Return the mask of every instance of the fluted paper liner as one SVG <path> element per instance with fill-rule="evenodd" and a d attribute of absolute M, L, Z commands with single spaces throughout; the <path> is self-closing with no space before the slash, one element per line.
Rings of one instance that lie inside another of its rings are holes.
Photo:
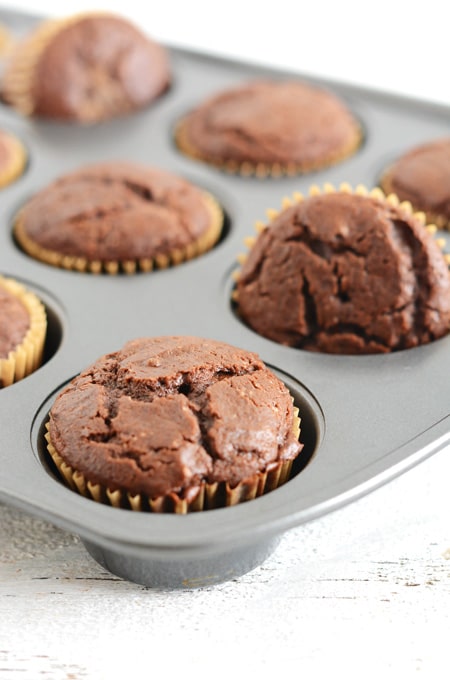
<path fill-rule="evenodd" d="M 316 185 L 312 185 L 309 190 L 309 196 L 319 195 L 323 193 L 353 193 L 357 195 L 370 196 L 380 201 L 384 201 L 391 205 L 398 206 L 411 215 L 423 225 L 430 234 L 434 236 L 437 230 L 437 225 L 430 223 L 428 225 L 425 213 L 418 211 L 414 211 L 410 202 L 406 201 L 401 202 L 396 195 L 392 193 L 386 195 L 378 186 L 369 191 L 364 185 L 358 184 L 354 190 L 349 183 L 344 182 L 340 184 L 338 188 L 329 183 L 325 183 L 322 189 Z M 267 209 L 268 223 L 261 221 L 255 222 L 255 229 L 257 236 L 249 236 L 244 239 L 244 244 L 249 251 L 256 242 L 258 237 L 282 211 L 295 204 L 301 202 L 306 199 L 303 194 L 299 192 L 295 192 L 291 197 L 287 196 L 282 201 L 281 210 L 271 209 Z M 239 253 L 236 258 L 240 267 L 235 269 L 232 275 L 235 282 L 239 280 L 240 272 L 240 268 L 248 258 L 247 253 Z M 436 241 L 442 251 L 445 246 L 445 239 L 441 239 L 437 238 Z M 237 303 L 238 301 L 238 293 L 235 288 L 232 293 L 232 300 Z M 444 255 L 446 261 L 450 266 L 450 255 Z"/>
<path fill-rule="evenodd" d="M 436 225 L 437 229 L 450 230 L 450 222 L 449 218 L 444 215 L 431 211 L 424 211 L 426 221 L 435 225 Z M 388 168 L 383 175 L 380 183 L 383 188 L 383 191 L 388 194 L 392 192 L 391 170 Z"/>
<path fill-rule="evenodd" d="M 8 147 L 9 155 L 8 164 L 2 168 L 0 166 L 0 188 L 7 186 L 17 179 L 23 172 L 26 164 L 27 155 L 24 147 L 17 137 L 2 130 L 1 134 Z"/>
<path fill-rule="evenodd" d="M 33 98 L 33 85 L 36 68 L 40 58 L 44 51 L 56 35 L 65 28 L 89 16 L 103 16 L 107 12 L 98 11 L 90 13 L 86 12 L 69 17 L 44 21 L 13 49 L 8 63 L 5 69 L 2 85 L 2 92 L 4 100 L 25 116 L 33 116 L 35 105 Z"/>
<path fill-rule="evenodd" d="M 230 174 L 236 174 L 246 177 L 253 176 L 261 179 L 268 178 L 277 178 L 285 176 L 295 176 L 326 168 L 336 164 L 353 154 L 361 146 L 362 136 L 361 130 L 356 126 L 354 138 L 346 145 L 335 151 L 328 154 L 326 158 L 316 162 L 306 162 L 302 163 L 294 162 L 283 163 L 279 162 L 269 163 L 263 162 L 239 161 L 228 159 L 218 160 L 199 150 L 191 142 L 187 133 L 185 121 L 182 119 L 175 128 L 175 142 L 182 153 L 191 158 L 204 162 Z"/>
<path fill-rule="evenodd" d="M 38 368 L 41 364 L 46 334 L 47 324 L 45 308 L 36 295 L 14 280 L 0 276 L 0 286 L 19 299 L 28 311 L 30 319 L 29 328 L 20 344 L 10 353 L 6 359 L 0 359 L 0 387 L 6 387 L 22 379 Z"/>
<path fill-rule="evenodd" d="M 143 494 L 133 495 L 120 489 L 112 490 L 99 484 L 93 484 L 81 473 L 75 470 L 64 461 L 50 441 L 49 421 L 45 424 L 47 431 L 45 435 L 48 451 L 63 481 L 74 491 L 85 497 L 110 506 L 143 512 L 186 514 L 192 512 L 235 505 L 255 498 L 276 489 L 289 479 L 294 459 L 274 462 L 268 465 L 266 470 L 255 474 L 232 487 L 227 482 L 211 483 L 204 482 L 196 488 L 188 490 L 185 498 L 173 492 L 161 497 L 151 498 Z M 294 406 L 293 431 L 297 440 L 300 435 L 300 421 L 298 408 Z"/>
<path fill-rule="evenodd" d="M 122 272 L 128 274 L 133 274 L 139 271 L 148 272 L 154 269 L 162 269 L 179 264 L 199 256 L 210 250 L 218 241 L 222 231 L 224 220 L 224 215 L 220 206 L 213 196 L 206 192 L 201 192 L 206 207 L 210 215 L 210 226 L 201 236 L 182 248 L 176 249 L 168 253 L 160 253 L 151 258 L 141 258 L 134 260 L 110 260 L 106 261 L 101 259 L 89 260 L 84 257 L 65 255 L 59 252 L 44 248 L 31 239 L 26 232 L 19 211 L 14 226 L 14 234 L 20 246 L 27 254 L 36 259 L 56 267 L 74 271 L 97 274 L 104 273 L 112 275 Z"/>

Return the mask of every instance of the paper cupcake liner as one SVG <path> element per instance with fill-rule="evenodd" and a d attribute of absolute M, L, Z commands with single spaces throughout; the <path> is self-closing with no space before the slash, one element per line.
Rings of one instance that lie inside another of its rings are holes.
<path fill-rule="evenodd" d="M 37 297 L 23 286 L 14 280 L 0 276 L 0 286 L 19 299 L 28 311 L 30 319 L 30 326 L 21 343 L 10 353 L 6 359 L 0 359 L 0 387 L 6 387 L 22 379 L 37 369 L 41 365 L 45 341 L 47 325 L 46 315 L 44 306 Z"/>
<path fill-rule="evenodd" d="M 362 140 L 362 133 L 359 128 L 355 128 L 355 138 L 345 146 L 330 154 L 323 161 L 298 163 L 292 162 L 286 163 L 276 162 L 272 163 L 229 160 L 218 160 L 209 156 L 196 148 L 190 141 L 186 128 L 185 121 L 181 120 L 175 128 L 175 141 L 180 151 L 188 157 L 204 162 L 230 174 L 240 175 L 244 177 L 255 177 L 260 179 L 271 178 L 279 178 L 285 176 L 295 176 L 312 172 L 332 166 L 342 161 L 353 154 L 360 147 Z"/>
<path fill-rule="evenodd" d="M 28 236 L 18 213 L 14 227 L 14 234 L 20 246 L 27 254 L 36 259 L 56 267 L 74 271 L 96 274 L 104 273 L 114 275 L 120 272 L 127 274 L 133 274 L 139 271 L 148 273 L 154 269 L 162 269 L 174 266 L 199 256 L 210 250 L 218 241 L 222 231 L 224 220 L 224 215 L 222 209 L 213 196 L 203 191 L 203 198 L 210 214 L 211 222 L 209 227 L 205 233 L 188 245 L 170 252 L 156 255 L 152 258 L 141 258 L 133 260 L 110 260 L 106 261 L 98 259 L 90 260 L 84 257 L 65 255 L 55 251 L 41 247 Z"/>
<path fill-rule="evenodd" d="M 14 40 L 12 36 L 7 27 L 0 23 L 0 59 L 8 55 L 11 50 L 14 43 Z"/>
<path fill-rule="evenodd" d="M 57 469 L 61 478 L 70 489 L 89 499 L 114 507 L 140 512 L 185 514 L 192 512 L 231 506 L 254 499 L 279 487 L 289 479 L 295 459 L 288 460 L 270 464 L 265 471 L 255 474 L 232 487 L 226 482 L 210 483 L 204 482 L 187 493 L 185 498 L 173 492 L 161 497 L 151 498 L 143 494 L 133 495 L 125 491 L 109 489 L 101 484 L 95 484 L 88 481 L 84 474 L 75 470 L 64 461 L 51 442 L 48 423 L 47 421 L 45 438 L 47 442 L 47 450 Z M 298 408 L 294 407 L 293 431 L 297 439 L 300 435 L 300 419 L 298 415 Z"/>
<path fill-rule="evenodd" d="M 23 172 L 26 165 L 27 155 L 24 147 L 20 141 L 12 134 L 2 131 L 3 140 L 7 143 L 10 153 L 9 163 L 6 167 L 0 168 L 0 188 L 7 186 L 17 179 Z"/>
<path fill-rule="evenodd" d="M 93 13 L 82 13 L 69 17 L 44 21 L 28 36 L 13 49 L 4 73 L 2 85 L 2 96 L 5 101 L 25 116 L 33 116 L 35 105 L 33 97 L 33 85 L 35 73 L 41 55 L 56 35 L 62 30 L 88 16 L 103 16 L 104 12 L 98 11 Z"/>
<path fill-rule="evenodd" d="M 426 221 L 435 225 L 436 225 L 437 229 L 450 230 L 450 220 L 447 216 L 431 211 L 423 211 L 426 217 Z M 380 183 L 383 190 L 386 194 L 394 193 L 392 186 L 391 178 L 389 168 L 384 174 L 382 178 Z"/>
<path fill-rule="evenodd" d="M 418 211 L 414 211 L 410 201 L 405 201 L 401 202 L 395 194 L 391 193 L 386 195 L 383 190 L 377 187 L 369 191 L 363 184 L 358 185 L 354 190 L 349 183 L 341 183 L 338 188 L 329 183 L 325 183 L 322 190 L 318 185 L 311 186 L 309 190 L 309 196 L 319 195 L 323 193 L 353 193 L 358 195 L 369 196 L 380 201 L 384 201 L 391 205 L 398 206 L 421 223 L 431 235 L 435 235 L 438 229 L 436 224 L 428 223 L 425 213 Z M 295 192 L 292 197 L 285 197 L 282 202 L 281 210 L 271 209 L 267 209 L 268 223 L 261 221 L 255 222 L 255 230 L 258 235 L 263 232 L 278 215 L 282 211 L 295 204 L 301 202 L 306 199 L 303 194 L 299 192 Z M 233 281 L 238 282 L 240 275 L 240 269 L 247 259 L 248 253 L 239 253 L 236 258 L 239 265 L 232 273 Z M 244 243 L 249 251 L 256 244 L 257 236 L 250 236 L 244 239 Z M 445 239 L 436 238 L 437 245 L 443 250 L 445 246 Z M 232 301 L 238 303 L 238 293 L 236 289 L 232 290 Z M 444 255 L 446 261 L 450 266 L 450 255 Z"/>
<path fill-rule="evenodd" d="M 68 24 L 68 20 L 50 20 L 42 23 L 24 40 L 18 44 L 11 54 L 10 61 L 5 71 L 2 86 L 3 99 L 23 115 L 32 116 L 34 111 L 33 85 L 35 70 L 41 55 L 55 35 Z"/>

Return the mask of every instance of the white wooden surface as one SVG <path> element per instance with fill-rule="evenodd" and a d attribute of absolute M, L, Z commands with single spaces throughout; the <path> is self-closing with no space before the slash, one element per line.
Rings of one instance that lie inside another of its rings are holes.
<path fill-rule="evenodd" d="M 446 449 L 397 479 L 354 504 L 285 535 L 277 551 L 263 565 L 240 579 L 213 587 L 190 591 L 153 590 L 119 580 L 102 569 L 90 558 L 77 538 L 7 507 L 0 505 L 0 680 L 78 680 L 104 678 L 152 677 L 166 667 L 165 677 L 197 677 L 202 675 L 237 678 L 285 672 L 288 677 L 404 678 L 450 678 L 450 584 L 450 496 L 447 489 L 450 476 L 450 449 Z"/>

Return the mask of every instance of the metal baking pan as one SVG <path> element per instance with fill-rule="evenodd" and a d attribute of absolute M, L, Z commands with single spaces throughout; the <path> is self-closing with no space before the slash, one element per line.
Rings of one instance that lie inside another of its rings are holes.
<path fill-rule="evenodd" d="M 79 535 L 92 556 L 108 570 L 126 579 L 157 587 L 195 587 L 219 582 L 239 576 L 263 562 L 287 529 L 312 520 L 371 491 L 450 443 L 450 336 L 423 347 L 380 356 L 333 356 L 286 348 L 257 335 L 237 318 L 230 302 L 236 258 L 256 220 L 264 219 L 266 208 L 279 208 L 283 197 L 325 182 L 376 185 L 382 169 L 402 152 L 421 142 L 449 134 L 449 108 L 322 80 L 305 79 L 331 89 L 344 99 L 360 120 L 366 133 L 363 146 L 353 157 L 330 169 L 294 178 L 262 180 L 230 176 L 179 154 L 173 142 L 173 128 L 180 116 L 211 94 L 248 79 L 294 75 L 177 49 L 170 49 L 174 79 L 170 91 L 144 112 L 91 127 L 27 120 L 0 104 L 0 126 L 17 134 L 27 146 L 30 162 L 22 179 L 0 192 L 0 272 L 20 280 L 37 293 L 47 306 L 49 328 L 45 364 L 28 378 L 0 391 L 0 499 Z M 78 496 L 57 480 L 46 458 L 43 424 L 56 394 L 66 382 L 101 355 L 119 348 L 128 340 L 142 335 L 189 334 L 218 339 L 258 353 L 288 385 L 300 410 L 308 464 L 285 485 L 263 497 L 237 506 L 181 516 L 140 513 L 108 507 Z M 26 199 L 59 175 L 87 163 L 111 159 L 137 161 L 169 169 L 215 194 L 227 213 L 227 225 L 222 240 L 210 253 L 174 268 L 129 276 L 90 275 L 56 269 L 29 258 L 14 244 L 11 227 L 14 214 Z M 37 19 L 26 15 L 0 10 L 0 20 L 17 32 L 24 33 Z"/>

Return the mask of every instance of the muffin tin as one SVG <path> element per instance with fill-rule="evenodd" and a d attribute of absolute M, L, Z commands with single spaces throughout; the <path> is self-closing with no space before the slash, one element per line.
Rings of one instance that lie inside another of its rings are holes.
<path fill-rule="evenodd" d="M 316 354 L 281 346 L 255 334 L 237 318 L 231 302 L 236 255 L 244 250 L 243 239 L 252 234 L 254 221 L 264 219 L 266 209 L 280 207 L 282 198 L 326 182 L 374 185 L 389 162 L 416 144 L 448 134 L 448 108 L 327 81 L 307 79 L 338 93 L 358 117 L 366 132 L 362 147 L 354 156 L 332 168 L 304 176 L 265 180 L 231 176 L 180 155 L 172 139 L 176 120 L 208 95 L 249 79 L 293 75 L 176 49 L 170 49 L 174 81 L 169 92 L 143 112 L 88 128 L 46 121 L 27 121 L 0 104 L 0 126 L 18 135 L 28 148 L 29 164 L 22 178 L 1 192 L 0 273 L 17 279 L 36 292 L 47 308 L 49 326 L 44 365 L 35 373 L 0 392 L 2 445 L 0 455 L 0 499 L 79 535 L 92 556 L 108 570 L 126 579 L 156 587 L 195 587 L 235 578 L 260 564 L 276 546 L 283 532 L 344 505 L 381 485 L 450 443 L 450 336 L 423 347 L 385 355 L 351 357 Z M 73 376 L 103 354 L 120 348 L 127 340 L 140 336 L 189 334 L 218 339 L 258 353 L 289 387 L 300 410 L 307 463 L 283 486 L 265 496 L 237 506 L 181 516 L 135 513 L 98 504 L 69 491 L 56 477 L 46 454 L 43 425 L 56 394 Z M 18 248 L 12 237 L 12 218 L 24 201 L 54 178 L 85 163 L 111 159 L 136 161 L 169 169 L 211 192 L 223 206 L 227 217 L 222 239 L 209 254 L 169 269 L 131 275 L 96 275 L 59 270 L 31 259 Z M 21 34 L 38 20 L 29 16 L 0 10 L 0 21 Z"/>

